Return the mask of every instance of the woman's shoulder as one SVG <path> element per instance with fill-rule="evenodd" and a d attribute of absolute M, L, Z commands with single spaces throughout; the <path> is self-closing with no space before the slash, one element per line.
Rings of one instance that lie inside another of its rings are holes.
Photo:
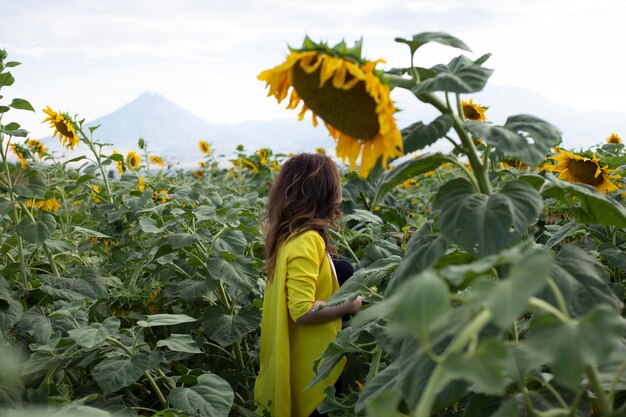
<path fill-rule="evenodd" d="M 285 243 L 285 246 L 290 248 L 293 247 L 297 247 L 301 248 L 304 246 L 318 248 L 325 252 L 325 243 L 322 237 L 319 232 L 315 230 L 310 229 L 307 230 L 295 232 L 289 237 Z"/>

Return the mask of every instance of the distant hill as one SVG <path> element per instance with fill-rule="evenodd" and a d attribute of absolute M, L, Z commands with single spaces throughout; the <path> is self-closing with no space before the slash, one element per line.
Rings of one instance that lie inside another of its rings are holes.
<path fill-rule="evenodd" d="M 309 119 L 299 123 L 294 111 L 285 111 L 286 119 L 267 121 L 249 121 L 234 125 L 211 124 L 153 91 L 138 96 L 135 100 L 107 115 L 87 123 L 87 126 L 101 125 L 94 134 L 101 142 L 110 143 L 121 153 L 137 149 L 138 138 L 143 137 L 149 145 L 150 153 L 167 157 L 184 168 L 195 166 L 202 156 L 197 146 L 198 140 L 204 140 L 212 144 L 215 151 L 228 157 L 232 155 L 236 146 L 242 143 L 250 152 L 265 146 L 277 152 L 288 152 L 311 151 L 318 147 L 334 149 L 334 142 L 322 125 L 315 129 Z M 582 148 L 602 142 L 613 131 L 626 138 L 626 115 L 613 112 L 581 110 L 555 102 L 529 90 L 505 86 L 489 85 L 486 90 L 471 97 L 477 102 L 488 107 L 487 115 L 489 120 L 502 125 L 508 116 L 521 113 L 533 114 L 558 126 L 563 132 L 564 146 Z M 419 102 L 408 94 L 397 94 L 399 111 L 396 115 L 399 127 L 404 127 L 417 120 L 430 121 L 437 115 L 434 109 Z M 45 142 L 53 150 L 59 151 L 69 157 L 76 157 L 77 151 L 68 152 L 60 148 L 58 141 L 49 139 Z M 442 150 L 448 147 L 447 142 L 441 141 L 433 147 Z"/>
<path fill-rule="evenodd" d="M 178 163 L 182 168 L 195 166 L 202 156 L 198 148 L 198 141 L 203 140 L 211 143 L 216 153 L 231 156 L 237 145 L 242 144 L 249 152 L 264 147 L 269 147 L 275 152 L 288 152 L 311 151 L 318 147 L 330 149 L 335 145 L 326 130 L 313 128 L 310 121 L 299 123 L 296 117 L 271 121 L 250 121 L 235 125 L 212 124 L 182 108 L 157 93 L 146 92 L 122 107 L 107 115 L 86 123 L 87 127 L 100 125 L 94 133 L 94 137 L 101 142 L 111 144 L 119 153 L 125 153 L 131 150 L 138 150 L 137 142 L 140 137 L 147 141 L 150 153 L 163 156 Z M 68 156 L 75 156 L 76 150 L 69 152 L 60 148 L 58 141 L 47 138 L 46 143 L 51 144 L 51 148 Z"/>

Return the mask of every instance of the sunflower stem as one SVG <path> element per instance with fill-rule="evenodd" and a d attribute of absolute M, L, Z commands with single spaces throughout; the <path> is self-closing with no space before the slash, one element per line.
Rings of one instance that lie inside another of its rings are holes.
<path fill-rule="evenodd" d="M 95 149 L 94 144 L 91 139 L 88 138 L 82 129 L 82 126 L 78 130 L 82 137 L 84 142 L 86 143 L 96 159 L 96 163 L 101 173 L 109 201 L 111 203 L 113 203 L 113 200 L 110 187 L 106 173 L 102 165 L 101 160 L 101 147 L 98 153 Z"/>

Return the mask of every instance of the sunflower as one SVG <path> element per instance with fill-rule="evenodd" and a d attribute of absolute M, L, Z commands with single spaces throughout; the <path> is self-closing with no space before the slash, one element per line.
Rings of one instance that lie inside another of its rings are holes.
<path fill-rule="evenodd" d="M 149 156 L 149 162 L 152 163 L 153 163 L 161 167 L 165 167 L 163 166 L 165 165 L 163 159 L 158 156 L 154 155 L 150 155 L 152 156 Z"/>
<path fill-rule="evenodd" d="M 138 188 L 140 191 L 144 191 L 146 189 L 146 185 L 145 180 L 143 176 L 139 176 L 138 181 Z"/>
<path fill-rule="evenodd" d="M 281 167 L 281 166 L 277 161 L 273 161 L 271 165 L 272 168 L 274 172 L 276 172 L 280 171 Z"/>
<path fill-rule="evenodd" d="M 135 168 L 139 167 L 141 159 L 139 155 L 135 152 L 131 151 L 127 153 L 126 158 L 126 162 L 134 168 Z"/>
<path fill-rule="evenodd" d="M 50 122 L 50 127 L 55 129 L 53 136 L 54 137 L 58 135 L 62 145 L 69 149 L 73 149 L 79 142 L 79 138 L 76 131 L 74 123 L 67 113 L 57 113 L 48 106 L 42 111 L 49 116 L 41 123 Z"/>
<path fill-rule="evenodd" d="M 210 155 L 211 153 L 211 147 L 207 142 L 203 141 L 199 141 L 198 143 L 200 151 L 203 153 L 207 155 Z"/>
<path fill-rule="evenodd" d="M 160 199 L 161 202 L 163 203 L 167 202 L 170 199 L 168 195 L 169 190 L 160 189 L 162 190 L 157 190 L 153 192 L 152 199 L 156 201 Z"/>
<path fill-rule="evenodd" d="M 25 206 L 31 208 L 37 208 L 41 209 L 45 211 L 52 212 L 52 211 L 57 212 L 61 207 L 59 201 L 55 198 L 51 198 L 46 200 L 41 201 L 37 201 L 32 199 L 28 200 L 24 203 Z"/>
<path fill-rule="evenodd" d="M 257 165 L 251 161 L 247 159 L 243 159 L 241 162 L 241 167 L 244 168 L 248 169 L 254 173 L 254 174 L 258 174 L 259 173 L 259 169 Z"/>
<path fill-rule="evenodd" d="M 267 158 L 269 153 L 268 149 L 266 148 L 262 148 L 256 153 L 259 158 L 260 158 L 260 162 L 262 165 L 266 165 L 268 162 Z"/>
<path fill-rule="evenodd" d="M 315 147 L 315 151 L 316 153 L 325 154 L 323 155 L 327 154 L 326 150 L 324 148 L 320 147 L 316 148 Z"/>
<path fill-rule="evenodd" d="M 258 79 L 265 82 L 269 89 L 268 96 L 274 96 L 280 104 L 291 90 L 287 109 L 296 109 L 302 100 L 303 102 L 298 118 L 302 120 L 308 110 L 311 110 L 313 126 L 318 126 L 317 117 L 322 118 L 330 134 L 336 141 L 336 153 L 342 160 L 349 159 L 350 167 L 355 169 L 357 158 L 361 157 L 360 176 L 366 177 L 378 159 L 382 157 L 382 163 L 385 167 L 388 159 L 403 155 L 403 145 L 402 138 L 393 116 L 395 108 L 390 98 L 390 88 L 381 80 L 380 71 L 375 70 L 376 64 L 383 61 L 367 61 L 360 57 L 360 44 L 349 50 L 343 42 L 332 48 L 324 44 L 316 44 L 307 38 L 301 50 L 291 50 L 284 63 L 259 74 Z"/>
<path fill-rule="evenodd" d="M 204 169 L 208 168 L 207 167 L 207 166 L 206 162 L 202 161 L 200 161 L 199 164 L 200 167 Z"/>
<path fill-rule="evenodd" d="M 195 178 L 200 179 L 204 178 L 204 173 L 202 171 L 198 170 L 195 170 L 192 172 Z"/>
<path fill-rule="evenodd" d="M 401 183 L 400 186 L 401 188 L 408 189 L 419 185 L 419 184 L 415 179 L 411 178 L 410 178 Z"/>
<path fill-rule="evenodd" d="M 10 143 L 9 146 L 19 161 L 22 169 L 27 167 L 27 162 L 25 158 L 25 151 L 21 146 Z"/>
<path fill-rule="evenodd" d="M 470 99 L 469 102 L 462 100 L 462 108 L 465 119 L 476 121 L 486 121 L 487 119 L 485 115 L 486 108 L 476 103 L 473 103 L 473 99 Z"/>
<path fill-rule="evenodd" d="M 622 178 L 617 174 L 611 174 L 617 170 L 609 169 L 607 165 L 602 166 L 600 161 L 595 154 L 590 158 L 572 153 L 558 148 L 559 154 L 549 157 L 558 163 L 546 168 L 546 170 L 559 173 L 558 178 L 565 181 L 583 183 L 593 186 L 599 191 L 605 193 L 616 191 L 619 187 L 610 180 Z"/>
<path fill-rule="evenodd" d="M 101 201 L 98 197 L 97 197 L 101 190 L 99 185 L 91 185 L 92 190 L 91 190 L 90 194 L 93 200 L 93 201 L 97 203 Z"/>
<path fill-rule="evenodd" d="M 36 139 L 28 139 L 26 143 L 29 148 L 41 158 L 45 155 L 47 151 L 46 149 L 40 141 Z"/>
<path fill-rule="evenodd" d="M 116 165 L 118 172 L 120 176 L 124 173 L 126 168 L 125 167 L 123 163 L 123 161 L 116 161 Z M 113 151 L 112 151 L 114 155 L 119 153 L 114 149 Z"/>
<path fill-rule="evenodd" d="M 621 138 L 617 134 L 613 132 L 606 140 L 607 143 L 612 144 L 621 144 L 622 142 Z"/>

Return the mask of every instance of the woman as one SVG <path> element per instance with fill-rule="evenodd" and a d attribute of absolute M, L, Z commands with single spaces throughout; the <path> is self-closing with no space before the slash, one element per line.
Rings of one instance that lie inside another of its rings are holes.
<path fill-rule="evenodd" d="M 336 227 L 340 217 L 341 189 L 339 172 L 333 161 L 324 154 L 299 154 L 286 161 L 270 189 L 265 228 L 265 247 L 268 279 L 264 296 L 260 352 L 260 370 L 255 387 L 255 399 L 260 405 L 257 412 L 269 411 L 273 417 L 308 417 L 325 398 L 324 390 L 336 382 L 344 366 L 344 361 L 337 365 L 328 378 L 312 387 L 305 389 L 314 377 L 313 364 L 341 329 L 341 316 L 360 311 L 362 298 L 333 307 L 317 309 L 340 288 L 328 253 L 335 253 L 327 228 Z"/>

